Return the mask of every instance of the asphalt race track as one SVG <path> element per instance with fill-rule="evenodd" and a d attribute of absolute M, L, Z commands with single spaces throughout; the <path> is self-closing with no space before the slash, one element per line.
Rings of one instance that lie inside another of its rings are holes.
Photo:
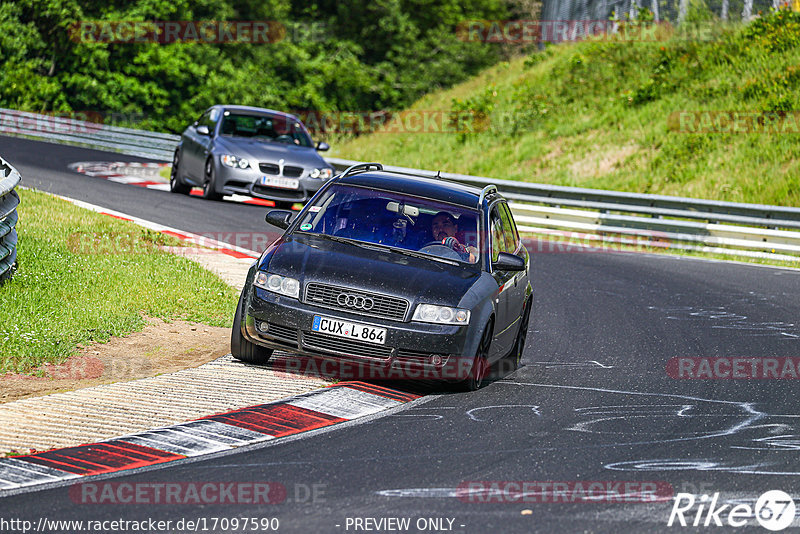
<path fill-rule="evenodd" d="M 718 517 L 724 522 L 733 504 L 753 505 L 766 490 L 781 490 L 800 498 L 800 382 L 793 380 L 678 380 L 667 375 L 668 361 L 681 357 L 800 357 L 800 271 L 626 253 L 540 252 L 532 251 L 535 304 L 522 368 L 514 374 L 501 376 L 475 394 L 436 392 L 387 415 L 233 453 L 105 479 L 117 483 L 266 482 L 285 486 L 287 498 L 278 504 L 91 504 L 78 499 L 65 486 L 0 498 L 0 507 L 20 518 L 115 520 L 122 519 L 206 520 L 207 532 L 225 532 L 220 524 L 211 530 L 211 518 L 279 518 L 279 532 L 362 532 L 377 525 L 363 519 L 409 518 L 409 532 L 649 532 L 698 530 L 667 525 L 676 492 L 711 496 L 719 491 L 717 506 L 729 505 Z M 214 202 L 119 184 L 72 173 L 66 165 L 82 160 L 137 161 L 130 157 L 0 136 L 0 153 L 21 171 L 25 185 L 78 199 L 191 232 L 264 232 L 266 208 L 230 202 Z M 662 502 L 636 502 L 644 499 L 596 498 L 565 502 L 546 483 L 563 482 L 570 489 L 579 481 L 647 483 L 670 491 Z M 546 489 L 521 496 L 511 483 L 528 481 Z M 480 482 L 495 482 L 496 493 L 463 490 L 488 487 Z M 764 531 L 751 516 L 744 530 Z M 379 532 L 402 532 L 384 521 Z M 695 521 L 696 506 L 686 513 L 687 522 Z"/>

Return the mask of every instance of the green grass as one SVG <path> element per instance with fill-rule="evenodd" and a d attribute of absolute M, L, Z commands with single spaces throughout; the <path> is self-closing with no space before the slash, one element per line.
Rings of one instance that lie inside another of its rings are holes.
<path fill-rule="evenodd" d="M 158 250 L 158 244 L 176 244 L 162 234 L 82 209 L 50 195 L 30 190 L 22 190 L 19 211 L 18 269 L 11 282 L 0 286 L 0 373 L 31 373 L 44 363 L 59 363 L 75 353 L 77 345 L 93 342 L 105 342 L 112 336 L 121 336 L 143 329 L 145 316 L 170 320 L 179 318 L 219 326 L 230 326 L 238 294 L 214 275 L 189 260 Z"/>
<path fill-rule="evenodd" d="M 550 47 L 544 52 L 503 63 L 452 89 L 429 94 L 413 105 L 412 110 L 469 110 L 488 119 L 488 129 L 475 133 L 375 133 L 334 143 L 334 155 L 345 158 L 506 179 L 573 186 L 779 205 L 800 205 L 800 134 L 782 133 L 689 134 L 676 131 L 676 121 L 669 118 L 676 112 L 714 110 L 774 113 L 800 109 L 800 14 L 783 11 L 763 17 L 748 26 L 720 27 L 715 41 L 699 42 L 678 39 L 662 30 L 660 42 L 583 42 Z"/>

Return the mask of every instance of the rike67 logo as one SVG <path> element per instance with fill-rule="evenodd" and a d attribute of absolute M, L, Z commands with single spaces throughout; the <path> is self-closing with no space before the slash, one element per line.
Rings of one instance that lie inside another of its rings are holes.
<path fill-rule="evenodd" d="M 719 492 L 715 493 L 711 496 L 703 495 L 698 499 L 696 495 L 688 493 L 677 493 L 668 522 L 670 528 L 676 522 L 681 526 L 707 527 L 716 526 L 742 527 L 752 523 L 748 523 L 748 519 L 755 518 L 762 527 L 771 531 L 780 531 L 790 526 L 795 518 L 796 506 L 791 496 L 781 490 L 773 490 L 763 493 L 757 500 L 754 507 L 749 504 L 728 502 L 723 504 L 719 502 Z"/>

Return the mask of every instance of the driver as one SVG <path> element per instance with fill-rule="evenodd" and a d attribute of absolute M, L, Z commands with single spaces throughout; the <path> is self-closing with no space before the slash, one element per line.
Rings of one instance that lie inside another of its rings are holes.
<path fill-rule="evenodd" d="M 455 236 L 459 229 L 455 219 L 451 213 L 445 211 L 441 211 L 435 215 L 432 221 L 432 233 L 435 239 L 444 245 L 449 247 L 459 254 L 464 260 L 474 264 L 477 260 L 478 252 L 476 248 L 471 246 L 465 246 L 458 242 Z"/>

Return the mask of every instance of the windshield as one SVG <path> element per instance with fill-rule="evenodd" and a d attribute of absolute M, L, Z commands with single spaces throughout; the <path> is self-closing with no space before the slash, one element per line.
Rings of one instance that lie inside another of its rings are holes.
<path fill-rule="evenodd" d="M 297 228 L 300 232 L 313 233 L 359 242 L 391 247 L 401 252 L 407 251 L 476 265 L 480 256 L 479 252 L 478 211 L 455 206 L 434 200 L 415 197 L 396 192 L 382 191 L 353 186 L 334 185 L 314 204 L 300 221 Z"/>
<path fill-rule="evenodd" d="M 267 115 L 261 114 L 257 115 L 234 113 L 227 110 L 224 114 L 220 134 L 225 136 L 248 137 L 263 141 L 290 144 L 306 147 L 312 147 L 312 140 L 302 124 L 298 121 L 282 115 Z"/>

